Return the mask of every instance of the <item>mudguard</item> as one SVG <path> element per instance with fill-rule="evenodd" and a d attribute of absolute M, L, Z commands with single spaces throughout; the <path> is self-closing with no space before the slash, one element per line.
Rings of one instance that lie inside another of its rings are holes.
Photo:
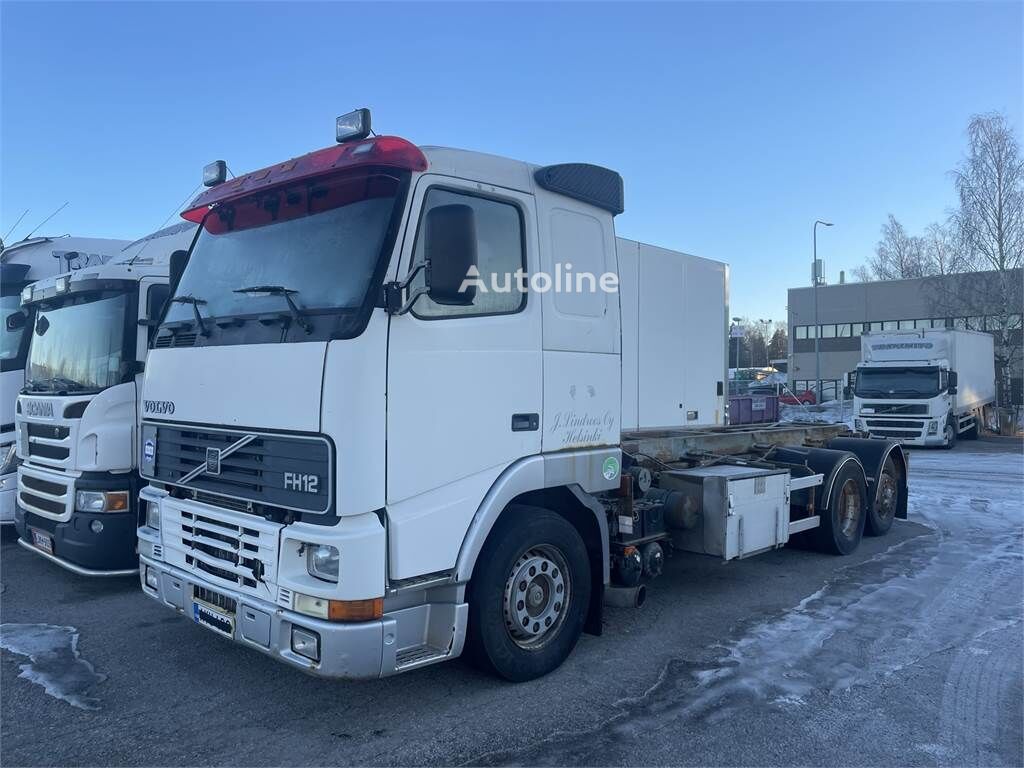
<path fill-rule="evenodd" d="M 876 505 L 878 501 L 877 496 L 880 490 L 880 480 L 882 469 L 887 458 L 891 457 L 901 473 L 901 484 L 897 509 L 894 516 L 899 519 L 907 519 L 908 459 L 900 444 L 896 440 L 886 439 L 871 439 L 851 437 L 836 437 L 827 443 L 828 448 L 850 452 L 857 456 L 864 467 L 868 483 L 869 492 Z"/>
<path fill-rule="evenodd" d="M 853 452 L 831 448 L 817 448 L 798 446 L 781 446 L 770 453 L 769 460 L 806 467 L 811 473 L 824 475 L 824 482 L 815 488 L 815 509 L 820 510 L 828 509 L 831 502 L 835 478 L 841 468 L 851 461 L 856 463 L 861 469 L 870 484 L 870 478 L 858 456 Z M 875 492 L 869 487 L 869 496 Z M 798 491 L 794 493 L 806 493 L 806 491 Z"/>

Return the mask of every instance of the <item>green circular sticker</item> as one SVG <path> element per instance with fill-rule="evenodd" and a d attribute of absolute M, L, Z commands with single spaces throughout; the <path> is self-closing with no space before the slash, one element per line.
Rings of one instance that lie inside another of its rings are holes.
<path fill-rule="evenodd" d="M 609 456 L 603 463 L 602 471 L 603 475 L 606 480 L 612 480 L 619 475 L 619 462 L 617 458 L 613 456 Z"/>

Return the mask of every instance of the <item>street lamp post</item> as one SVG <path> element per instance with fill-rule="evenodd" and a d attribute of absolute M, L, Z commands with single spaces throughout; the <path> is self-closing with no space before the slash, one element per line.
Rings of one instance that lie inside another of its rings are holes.
<path fill-rule="evenodd" d="M 816 229 L 819 224 L 829 227 L 834 225 L 830 222 L 815 220 L 813 228 L 813 251 L 812 274 L 814 312 L 814 323 L 816 383 L 815 398 L 819 404 L 822 399 L 822 386 L 820 364 L 820 329 L 818 315 L 818 302 L 817 291 L 818 285 L 821 280 L 816 252 Z"/>
<path fill-rule="evenodd" d="M 735 335 L 735 329 L 737 328 L 737 324 L 741 322 L 742 318 L 738 317 L 733 317 L 732 320 L 734 324 L 731 334 L 733 334 L 736 339 L 736 346 L 735 367 L 738 371 L 740 367 L 740 339 L 742 334 L 738 335 Z"/>
<path fill-rule="evenodd" d="M 765 367 L 770 366 L 770 360 L 768 351 L 769 347 L 769 342 L 768 335 L 772 321 L 770 318 L 768 319 L 759 319 L 758 323 L 764 326 L 762 337 L 764 342 L 765 356 Z"/>

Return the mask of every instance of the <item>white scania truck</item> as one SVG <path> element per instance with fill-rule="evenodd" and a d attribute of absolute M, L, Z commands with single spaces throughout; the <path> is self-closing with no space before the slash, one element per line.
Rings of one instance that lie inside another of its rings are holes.
<path fill-rule="evenodd" d="M 197 227 L 185 221 L 119 248 L 116 260 L 40 280 L 23 289 L 23 306 L 33 319 L 29 331 L 26 373 L 15 416 L 19 459 L 15 521 L 21 545 L 79 575 L 131 575 L 137 571 L 136 530 L 138 526 L 138 403 L 152 320 L 158 316 L 169 293 L 168 281 L 170 254 L 189 246 Z"/>
<path fill-rule="evenodd" d="M 992 335 L 980 332 L 945 329 L 872 332 L 861 336 L 862 360 L 857 366 L 854 393 L 855 429 L 875 437 L 893 438 L 910 445 L 952 447 L 959 437 L 975 438 L 985 421 L 986 410 L 995 400 L 994 342 Z"/>
<path fill-rule="evenodd" d="M 467 654 L 505 678 L 519 681 L 545 674 L 566 659 L 582 631 L 600 633 L 604 599 L 639 602 L 670 549 L 735 560 L 782 545 L 793 535 L 811 536 L 828 552 L 849 553 L 866 532 L 880 534 L 906 513 L 905 458 L 896 443 L 837 437 L 832 427 L 748 431 L 709 426 L 723 423 L 727 272 L 724 265 L 616 238 L 612 218 L 624 209 L 622 179 L 613 171 L 587 164 L 539 166 L 474 152 L 414 145 L 398 137 L 369 137 L 368 114 L 361 110 L 338 120 L 338 144 L 226 182 L 221 161 L 206 169 L 209 186 L 182 215 L 202 225 L 151 349 L 144 386 L 141 465 L 146 524 L 138 529 L 143 592 L 213 632 L 318 676 L 361 678 L 390 675 Z M 569 273 L 583 276 L 583 291 L 543 290 Z M 510 273 L 528 276 L 524 290 L 494 291 Z M 778 445 L 817 436 L 829 442 L 817 447 Z"/>
<path fill-rule="evenodd" d="M 21 307 L 21 294 L 24 288 L 36 280 L 68 271 L 74 271 L 103 264 L 119 255 L 129 241 L 96 238 L 39 236 L 25 239 L 0 248 L 0 317 L 3 321 L 0 331 L 0 440 L 0 525 L 13 525 L 15 516 L 18 458 L 16 454 L 14 419 L 16 398 L 24 383 L 26 354 L 33 320 L 31 309 Z"/>

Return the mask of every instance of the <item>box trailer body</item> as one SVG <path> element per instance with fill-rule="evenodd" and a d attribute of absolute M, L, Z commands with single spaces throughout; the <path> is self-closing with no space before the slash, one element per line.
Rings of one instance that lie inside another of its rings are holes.
<path fill-rule="evenodd" d="M 872 435 L 897 439 L 912 445 L 951 447 L 959 436 L 976 437 L 986 409 L 995 399 L 994 342 L 992 335 L 981 332 L 946 329 L 921 329 L 917 330 L 873 332 L 861 336 L 862 360 L 857 366 L 854 405 L 855 427 Z"/>
<path fill-rule="evenodd" d="M 10 244 L 0 249 L 0 296 L 3 325 L 0 330 L 3 336 L 2 367 L 0 374 L 0 509 L 0 525 L 13 525 L 16 504 L 17 464 L 14 427 L 16 397 L 24 384 L 26 355 L 33 322 L 32 313 L 21 306 L 21 292 L 34 281 L 62 273 L 101 265 L 120 256 L 129 241 L 125 240 L 68 236 L 58 237 L 37 236 Z"/>
<path fill-rule="evenodd" d="M 728 330 L 728 266 L 723 263 L 619 237 L 616 242 L 621 310 L 622 356 L 622 421 L 624 430 L 677 427 L 721 426 L 725 422 L 726 338 Z"/>
<path fill-rule="evenodd" d="M 138 406 L 151 325 L 169 295 L 169 263 L 172 252 L 187 250 L 195 233 L 195 225 L 184 221 L 122 246 L 116 259 L 39 280 L 24 290 L 23 307 L 35 317 L 26 357 L 25 385 L 16 399 L 15 430 L 18 470 L 14 522 L 22 546 L 62 567 L 83 576 L 128 576 L 137 573 L 136 533 L 138 526 Z"/>
<path fill-rule="evenodd" d="M 865 529 L 879 534 L 906 512 L 905 464 L 895 442 L 836 438 L 839 428 L 741 431 L 723 428 L 727 270 L 724 265 L 616 238 L 613 218 L 623 210 L 622 179 L 610 170 L 583 164 L 540 166 L 474 152 L 416 145 L 363 132 L 357 138 L 221 184 L 212 166 L 213 184 L 182 215 L 201 225 L 175 292 L 204 302 L 167 305 L 147 361 L 140 436 L 140 584 L 145 594 L 214 632 L 317 676 L 359 678 L 393 675 L 470 653 L 509 680 L 534 678 L 560 665 L 583 630 L 600 634 L 602 601 L 625 590 L 635 599 L 658 573 L 668 547 L 735 559 L 785 543 L 792 534 L 813 535 L 828 552 L 852 552 Z M 622 290 L 544 290 L 571 272 L 611 278 Z M 822 437 L 816 447 L 776 445 L 789 439 L 800 444 L 813 433 Z M 502 275 L 514 272 L 519 290 L 498 290 Z"/>

